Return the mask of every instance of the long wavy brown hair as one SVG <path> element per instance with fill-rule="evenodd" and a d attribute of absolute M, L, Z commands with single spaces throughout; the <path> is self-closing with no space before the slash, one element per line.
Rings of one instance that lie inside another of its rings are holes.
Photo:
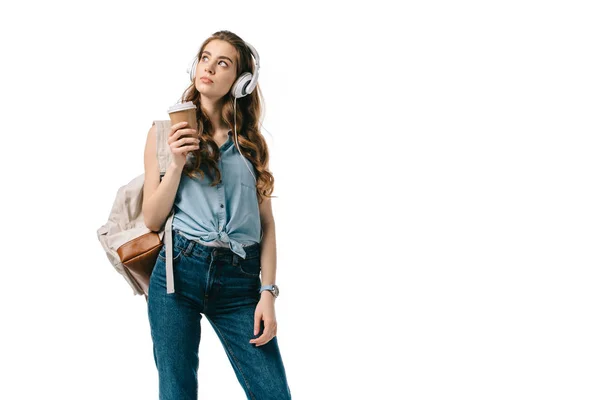
<path fill-rule="evenodd" d="M 271 195 L 273 191 L 274 177 L 268 169 L 269 159 L 268 147 L 259 128 L 259 122 L 264 103 L 264 99 L 258 83 L 252 93 L 238 99 L 235 107 L 237 135 L 241 154 L 249 160 L 256 170 L 258 200 L 261 204 L 264 197 L 276 197 Z M 199 176 L 204 179 L 204 169 L 212 179 L 211 187 L 221 182 L 221 172 L 218 167 L 218 161 L 220 154 L 220 150 L 210 133 L 213 129 L 212 124 L 200 105 L 200 94 L 193 81 L 185 91 L 181 98 L 181 102 L 191 101 L 197 106 L 196 114 L 200 143 L 199 149 L 192 152 L 194 155 L 182 170 L 188 177 L 193 178 Z M 226 41 L 236 48 L 237 52 L 236 73 L 238 77 L 244 72 L 254 73 L 255 69 L 251 52 L 242 38 L 229 31 L 218 31 L 203 42 L 196 56 L 198 60 L 204 49 L 209 42 L 216 39 Z M 220 120 L 233 131 L 234 127 L 234 98 L 229 91 L 225 96 Z"/>

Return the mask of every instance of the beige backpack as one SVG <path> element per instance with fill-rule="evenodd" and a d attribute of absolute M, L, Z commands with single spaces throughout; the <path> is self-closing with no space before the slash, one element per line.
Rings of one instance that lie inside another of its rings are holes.
<path fill-rule="evenodd" d="M 97 236 L 109 260 L 118 273 L 122 275 L 133 290 L 134 295 L 144 295 L 147 301 L 149 278 L 159 253 L 163 245 L 163 237 L 166 244 L 167 281 L 167 292 L 173 294 L 174 290 L 172 273 L 172 221 L 174 213 L 173 208 L 161 232 L 154 232 L 145 226 L 142 209 L 144 174 L 141 174 L 124 186 L 119 188 L 107 222 L 97 230 Z M 161 181 L 171 161 L 172 155 L 167 142 L 171 124 L 170 120 L 157 120 L 152 123 L 157 126 L 157 155 Z"/>

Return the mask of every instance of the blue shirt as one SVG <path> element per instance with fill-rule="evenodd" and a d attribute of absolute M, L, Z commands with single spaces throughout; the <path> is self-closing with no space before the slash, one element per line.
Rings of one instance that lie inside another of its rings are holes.
<path fill-rule="evenodd" d="M 197 241 L 206 245 L 228 247 L 235 253 L 245 259 L 246 253 L 243 247 L 256 243 L 260 243 L 262 236 L 258 200 L 254 178 L 250 170 L 254 171 L 254 176 L 258 176 L 256 171 L 251 162 L 239 154 L 232 137 L 233 133 L 229 131 L 227 141 L 220 148 L 220 157 L 218 163 L 222 178 L 222 182 L 213 187 L 209 186 L 213 179 L 206 173 L 207 169 L 203 166 L 204 178 L 190 178 L 183 172 L 174 202 L 175 211 L 172 224 L 174 229 L 188 239 Z"/>

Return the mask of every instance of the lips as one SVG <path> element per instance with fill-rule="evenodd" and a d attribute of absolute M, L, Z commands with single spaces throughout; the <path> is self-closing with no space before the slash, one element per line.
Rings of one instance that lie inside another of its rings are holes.
<path fill-rule="evenodd" d="M 207 83 L 214 83 L 213 81 L 208 78 L 204 77 L 200 78 L 201 81 Z"/>

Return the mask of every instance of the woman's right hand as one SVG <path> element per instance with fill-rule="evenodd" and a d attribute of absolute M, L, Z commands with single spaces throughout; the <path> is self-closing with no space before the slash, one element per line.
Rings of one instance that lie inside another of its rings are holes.
<path fill-rule="evenodd" d="M 197 150 L 199 146 L 198 129 L 185 128 L 189 123 L 184 121 L 171 126 L 168 141 L 172 155 L 172 163 L 182 170 L 185 165 L 187 154 L 191 151 Z"/>

